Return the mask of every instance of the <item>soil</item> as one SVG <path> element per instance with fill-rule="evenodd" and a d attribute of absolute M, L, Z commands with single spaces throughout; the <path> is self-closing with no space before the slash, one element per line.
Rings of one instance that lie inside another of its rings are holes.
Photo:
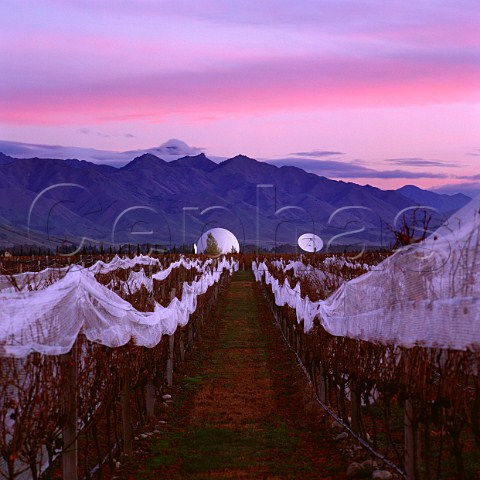
<path fill-rule="evenodd" d="M 155 432 L 151 437 L 136 439 L 134 458 L 121 459 L 121 465 L 110 478 L 127 479 L 169 478 L 176 479 L 244 478 L 281 479 L 323 479 L 344 478 L 348 460 L 340 453 L 332 439 L 337 434 L 330 427 L 331 420 L 315 402 L 313 392 L 289 347 L 285 344 L 251 272 L 236 272 L 228 288 L 221 293 L 215 314 L 205 325 L 195 347 L 175 372 L 174 386 L 164 391 L 173 397 L 157 406 L 157 419 L 144 431 Z"/>

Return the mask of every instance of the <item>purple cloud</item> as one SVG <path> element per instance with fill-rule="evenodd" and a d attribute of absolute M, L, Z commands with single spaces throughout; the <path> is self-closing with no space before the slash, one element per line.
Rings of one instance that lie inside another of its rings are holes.
<path fill-rule="evenodd" d="M 460 165 L 456 163 L 452 163 L 435 160 L 428 160 L 420 158 L 396 158 L 392 159 L 388 159 L 385 161 L 396 165 L 420 167 L 438 166 L 439 167 L 459 167 Z"/>
<path fill-rule="evenodd" d="M 327 157 L 340 155 L 344 155 L 344 153 L 342 152 L 332 151 L 328 151 L 314 150 L 316 151 L 304 152 L 299 152 L 293 153 L 290 155 L 305 157 Z"/>
<path fill-rule="evenodd" d="M 79 128 L 81 129 L 77 129 L 77 133 L 79 133 L 83 135 L 95 135 L 104 138 L 135 138 L 135 135 L 134 135 L 130 133 L 106 133 L 97 131 L 93 131 L 89 129 L 85 128 Z"/>
<path fill-rule="evenodd" d="M 289 158 L 274 160 L 267 160 L 268 163 L 278 166 L 294 166 L 319 175 L 331 178 L 344 179 L 370 178 L 383 179 L 415 179 L 422 178 L 433 179 L 437 178 L 440 179 L 449 178 L 451 177 L 443 173 L 427 172 L 415 172 L 404 170 L 377 170 L 359 165 L 358 163 L 329 160 L 319 160 L 289 157 Z"/>

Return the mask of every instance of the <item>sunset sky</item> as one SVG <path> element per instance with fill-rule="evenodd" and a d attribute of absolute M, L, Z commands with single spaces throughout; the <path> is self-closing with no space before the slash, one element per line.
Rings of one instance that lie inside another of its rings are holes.
<path fill-rule="evenodd" d="M 329 177 L 392 189 L 412 182 L 425 188 L 458 183 L 465 192 L 480 182 L 480 6 L 477 0 L 362 1 L 354 0 L 275 0 L 171 0 L 107 0 L 45 1 L 2 0 L 0 7 L 0 141 L 84 147 L 121 152 L 155 147 L 174 137 L 215 157 L 229 157 L 240 153 L 279 164 L 292 164 Z"/>

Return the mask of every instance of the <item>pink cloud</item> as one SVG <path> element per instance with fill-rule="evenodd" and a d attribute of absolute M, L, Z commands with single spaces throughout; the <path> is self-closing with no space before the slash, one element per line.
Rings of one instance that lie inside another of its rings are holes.
<path fill-rule="evenodd" d="M 426 2 L 328 1 L 305 0 L 301 5 L 279 0 L 228 2 L 221 0 L 159 2 L 152 0 L 118 2 L 87 0 L 68 2 L 52 0 L 44 4 L 6 0 L 5 13 L 20 8 L 21 12 L 0 19 L 0 121 L 10 125 L 58 125 L 74 123 L 145 120 L 154 122 L 165 121 L 172 115 L 187 115 L 195 122 L 240 114 L 310 111 L 335 108 L 432 105 L 453 102 L 473 103 L 479 100 L 480 82 L 478 11 L 476 2 L 468 0 L 436 3 Z"/>
<path fill-rule="evenodd" d="M 419 105 L 480 100 L 480 66 L 466 57 L 418 56 L 363 58 L 348 57 L 319 59 L 315 57 L 274 59 L 268 62 L 244 62 L 232 67 L 186 72 L 135 74 L 95 79 L 94 75 L 75 76 L 36 83 L 30 79 L 24 82 L 4 84 L 0 86 L 0 120 L 7 123 L 61 123 L 75 122 L 84 117 L 94 118 L 98 121 L 105 117 L 161 119 L 173 114 L 184 114 L 197 116 L 210 116 L 230 114 L 268 112 L 281 110 Z"/>

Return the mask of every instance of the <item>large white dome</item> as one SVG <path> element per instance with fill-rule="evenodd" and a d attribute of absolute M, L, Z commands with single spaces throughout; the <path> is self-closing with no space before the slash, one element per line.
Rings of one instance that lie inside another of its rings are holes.
<path fill-rule="evenodd" d="M 221 228 L 213 228 L 203 233 L 201 237 L 198 239 L 197 246 L 197 253 L 204 253 L 207 248 L 207 239 L 210 233 L 214 238 L 218 246 L 219 252 L 217 253 L 231 253 L 233 248 L 236 253 L 240 251 L 239 243 L 237 239 L 233 233 L 228 230 Z"/>

